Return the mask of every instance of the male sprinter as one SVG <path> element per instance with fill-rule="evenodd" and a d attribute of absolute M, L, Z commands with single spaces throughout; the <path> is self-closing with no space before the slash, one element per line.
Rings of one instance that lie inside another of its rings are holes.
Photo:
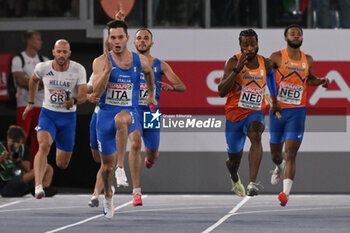
<path fill-rule="evenodd" d="M 303 29 L 298 25 L 294 24 L 287 27 L 284 32 L 285 39 L 288 47 L 273 53 L 270 57 L 274 64 L 277 86 L 277 99 L 279 104 L 282 108 L 282 120 L 277 119 L 274 115 L 270 114 L 270 144 L 272 161 L 277 165 L 271 177 L 271 182 L 274 186 L 279 183 L 282 177 L 281 174 L 285 166 L 283 185 L 283 190 L 278 197 L 281 206 L 285 206 L 287 203 L 295 174 L 297 153 L 303 138 L 306 113 L 306 89 L 307 85 L 312 86 L 316 86 L 321 85 L 326 88 L 329 86 L 329 80 L 326 78 L 317 78 L 313 73 L 313 58 L 309 55 L 304 54 L 300 49 L 303 41 Z M 285 144 L 285 162 L 282 154 L 283 144 Z"/>
<path fill-rule="evenodd" d="M 158 103 L 159 103 L 160 94 L 161 90 L 183 92 L 186 90 L 186 86 L 173 71 L 167 63 L 151 56 L 150 50 L 153 45 L 153 35 L 149 29 L 144 28 L 138 30 L 135 35 L 134 44 L 138 52 L 138 54 L 143 55 L 148 59 L 149 64 L 151 64 L 155 77 L 155 96 Z M 147 107 L 148 89 L 142 72 L 141 75 L 141 81 L 138 112 L 140 123 L 142 127 L 142 137 L 144 142 L 146 155 L 144 160 L 146 168 L 151 168 L 157 160 L 159 156 L 159 152 L 158 150 L 160 138 L 160 129 L 147 129 L 143 128 L 143 120 L 144 112 L 149 112 L 150 110 L 148 106 Z M 124 155 L 121 153 L 122 157 L 118 157 L 116 173 L 117 184 L 123 179 L 120 175 L 126 173 L 119 171 L 123 169 L 124 159 Z M 140 179 L 140 173 L 136 174 L 131 173 L 133 184 L 136 180 L 138 183 Z M 130 148 L 130 157 L 134 157 L 136 153 L 140 153 L 140 151 L 135 151 L 134 148 Z M 171 85 L 162 81 L 162 75 L 165 75 L 170 82 Z M 134 202 L 133 205 L 142 205 L 142 201 L 140 202 Z M 158 111 L 159 105 L 156 108 Z"/>
<path fill-rule="evenodd" d="M 153 57 L 150 52 L 153 45 L 153 35 L 149 29 L 144 28 L 138 30 L 135 35 L 134 44 L 137 50 L 138 54 L 142 54 L 146 56 L 150 64 L 152 64 L 152 68 L 155 75 L 155 83 L 156 87 L 155 92 L 156 99 L 159 104 L 159 101 L 161 90 L 170 91 L 183 92 L 186 90 L 186 86 L 174 72 L 168 63 L 165 62 Z M 145 160 L 145 165 L 147 168 L 151 168 L 158 158 L 159 154 L 158 150 L 160 137 L 160 129 L 143 129 L 143 135 L 142 135 L 145 146 L 145 151 L 146 155 Z M 142 74 L 140 91 L 139 108 L 138 108 L 141 119 L 141 123 L 143 126 L 143 116 L 145 111 L 150 111 L 147 105 L 147 101 L 148 91 Z M 171 84 L 162 81 L 163 74 Z M 156 109 L 160 108 L 158 105 Z"/>
<path fill-rule="evenodd" d="M 46 196 L 42 186 L 44 176 L 47 166 L 47 156 L 54 140 L 56 143 L 56 163 L 59 168 L 63 169 L 67 168 L 73 152 L 76 123 L 76 104 L 84 103 L 86 100 L 87 87 L 86 86 L 86 72 L 84 67 L 78 63 L 70 60 L 69 58 L 71 54 L 70 45 L 68 41 L 61 39 L 57 40 L 52 51 L 55 60 L 38 63 L 35 68 L 34 73 L 29 82 L 29 99 L 28 104 L 23 113 L 23 120 L 34 106 L 34 101 L 38 88 L 40 79 L 44 82 L 44 97 L 43 106 L 39 118 L 39 122 L 37 128 L 37 136 L 39 144 L 39 149 L 34 160 L 35 188 L 35 198 L 39 199 Z M 74 98 L 68 98 L 70 94 Z"/>
<path fill-rule="evenodd" d="M 141 70 L 144 73 L 149 92 L 148 104 L 158 105 L 154 95 L 154 75 L 151 67 L 145 57 L 129 51 L 127 47 L 129 36 L 127 32 L 127 25 L 124 21 L 115 20 L 108 22 L 108 42 L 112 51 L 109 52 L 106 45 L 106 54 L 100 56 L 93 61 L 93 85 L 94 95 L 100 99 L 99 104 L 100 109 L 97 118 L 97 134 L 99 150 L 101 154 L 102 164 L 102 169 L 101 173 L 104 185 L 104 211 L 105 217 L 110 218 L 114 216 L 113 198 L 114 192 L 111 188 L 114 170 L 115 160 L 115 153 L 117 149 L 117 155 L 121 154 L 125 154 L 128 135 L 131 141 L 131 146 L 135 151 L 140 151 L 141 145 L 141 127 L 138 120 L 137 108 L 139 99 L 140 79 Z M 141 160 L 138 153 L 135 157 L 129 158 L 130 164 L 130 169 L 132 173 L 140 173 L 141 167 Z M 134 198 L 141 198 L 141 194 L 136 191 L 141 186 L 134 181 L 133 186 Z"/>
<path fill-rule="evenodd" d="M 233 187 L 232 190 L 239 196 L 245 196 L 245 189 L 237 172 L 241 161 L 246 135 L 251 140 L 251 146 L 249 152 L 249 183 L 247 187 L 247 194 L 250 196 L 259 195 L 259 190 L 257 186 L 256 179 L 262 156 L 262 152 L 261 136 L 264 130 L 264 115 L 263 111 L 265 107 L 264 93 L 266 84 L 268 85 L 273 102 L 272 111 L 274 113 L 281 111 L 276 98 L 276 83 L 271 61 L 258 54 L 258 36 L 254 30 L 248 29 L 240 32 L 239 41 L 241 52 L 229 58 L 226 62 L 223 77 L 218 87 L 219 95 L 223 97 L 227 96 L 227 100 L 225 105 L 226 125 L 225 131 L 226 135 L 228 158 L 226 165 L 230 173 Z"/>

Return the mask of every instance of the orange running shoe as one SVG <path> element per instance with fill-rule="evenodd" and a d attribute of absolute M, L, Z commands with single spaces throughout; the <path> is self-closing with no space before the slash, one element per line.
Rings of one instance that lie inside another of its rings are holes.
<path fill-rule="evenodd" d="M 278 196 L 279 202 L 280 200 L 280 205 L 283 207 L 287 204 L 288 200 L 288 196 L 283 192 L 281 192 Z"/>
<path fill-rule="evenodd" d="M 133 206 L 141 206 L 143 205 L 142 198 L 142 194 L 139 192 L 135 193 L 133 195 Z"/>

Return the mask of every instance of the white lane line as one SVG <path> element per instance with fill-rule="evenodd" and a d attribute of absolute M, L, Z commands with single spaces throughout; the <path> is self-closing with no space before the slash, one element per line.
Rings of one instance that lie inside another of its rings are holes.
<path fill-rule="evenodd" d="M 44 210 L 49 210 L 66 209 L 75 209 L 83 207 L 80 205 L 78 206 L 56 207 L 44 207 L 28 208 L 11 209 L 4 210 L 0 210 L 0 213 L 17 212 L 31 211 Z"/>
<path fill-rule="evenodd" d="M 1 208 L 13 205 L 24 201 L 25 200 L 18 200 L 20 201 L 16 201 L 5 204 L 0 206 L 0 208 Z"/>
<path fill-rule="evenodd" d="M 55 229 L 45 232 L 46 233 L 52 233 L 61 231 L 71 227 L 79 225 L 87 222 L 98 218 L 104 216 L 103 214 L 99 214 L 99 215 L 94 216 L 83 220 L 75 223 L 71 224 Z M 123 204 L 115 208 L 115 211 L 124 207 L 132 203 L 132 201 L 130 201 L 128 202 Z M 141 198 L 147 198 L 147 195 L 145 195 Z"/>
<path fill-rule="evenodd" d="M 243 200 L 234 207 L 230 212 L 208 228 L 201 233 L 208 233 L 212 231 L 220 225 L 230 217 L 233 215 L 235 215 L 236 211 L 237 211 L 251 198 L 250 196 L 246 196 Z"/>

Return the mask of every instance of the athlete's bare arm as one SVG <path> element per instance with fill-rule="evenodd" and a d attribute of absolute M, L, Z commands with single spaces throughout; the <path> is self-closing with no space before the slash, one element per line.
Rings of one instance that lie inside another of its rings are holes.
<path fill-rule="evenodd" d="M 25 119 L 28 113 L 33 107 L 34 100 L 39 86 L 40 79 L 34 74 L 33 75 L 29 80 L 29 86 L 28 84 L 29 90 L 29 97 L 28 104 L 25 109 L 23 113 L 22 118 Z"/>
<path fill-rule="evenodd" d="M 91 85 L 87 85 L 87 94 L 91 94 L 93 91 L 93 86 Z"/>
<path fill-rule="evenodd" d="M 185 85 L 181 80 L 174 72 L 169 64 L 163 61 L 161 63 L 161 67 L 162 75 L 163 73 L 172 85 L 168 85 L 170 84 L 164 82 L 158 81 L 162 86 L 162 90 L 168 91 L 172 91 L 183 92 L 186 90 L 186 86 Z"/>
<path fill-rule="evenodd" d="M 157 101 L 155 100 L 154 89 L 154 81 L 155 79 L 153 71 L 149 63 L 147 58 L 143 55 L 139 55 L 142 69 L 142 71 L 144 75 L 144 79 L 145 79 L 148 91 L 148 96 L 147 100 L 148 104 L 152 104 L 155 106 L 157 106 Z"/>
<path fill-rule="evenodd" d="M 80 104 L 86 102 L 87 96 L 87 84 L 82 84 L 77 86 L 78 88 L 78 92 L 77 96 L 68 100 L 64 100 L 64 106 L 70 108 L 74 106 L 74 98 L 76 98 L 77 102 L 76 104 Z"/>
<path fill-rule="evenodd" d="M 93 93 L 95 97 L 100 98 L 106 89 L 109 78 L 112 68 L 112 64 L 109 55 L 108 46 L 106 46 L 106 52 L 105 54 L 100 56 L 94 60 L 93 65 L 93 87 L 94 93 Z"/>
<path fill-rule="evenodd" d="M 309 66 L 309 74 L 307 80 L 307 85 L 312 86 L 317 86 L 322 85 L 322 87 L 327 88 L 329 85 L 329 79 L 325 78 L 326 77 L 321 78 L 317 78 L 313 73 L 313 60 L 312 56 L 308 55 L 306 55 L 308 64 Z"/>
<path fill-rule="evenodd" d="M 276 69 L 280 67 L 281 66 L 282 56 L 281 52 L 279 51 L 275 52 L 270 55 L 270 58 L 273 64 L 273 68 Z"/>
<path fill-rule="evenodd" d="M 272 95 L 270 92 L 271 96 L 272 102 L 271 110 L 274 115 L 277 112 L 281 113 L 281 108 L 279 104 L 278 105 L 277 96 L 276 94 Z M 265 58 L 264 56 L 264 61 L 266 73 L 269 74 L 274 71 L 273 70 L 273 66 L 276 65 L 270 58 Z M 269 84 L 272 85 L 277 85 L 276 82 L 274 74 L 271 75 L 273 75 L 272 77 L 269 75 L 268 78 L 273 78 L 274 79 L 273 81 L 274 83 Z M 268 79 L 267 82 L 269 81 Z"/>
<path fill-rule="evenodd" d="M 241 63 L 240 65 L 239 63 L 236 56 L 231 57 L 226 61 L 223 76 L 218 87 L 219 95 L 220 97 L 224 97 L 230 92 L 234 85 L 237 75 L 247 61 L 246 57 L 244 54 L 240 57 Z M 233 72 L 233 68 L 237 68 L 237 72 Z"/>

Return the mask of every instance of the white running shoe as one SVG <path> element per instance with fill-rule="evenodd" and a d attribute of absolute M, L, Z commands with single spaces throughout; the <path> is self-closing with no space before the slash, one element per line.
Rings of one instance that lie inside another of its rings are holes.
<path fill-rule="evenodd" d="M 116 171 L 115 169 L 115 176 L 117 184 L 117 187 L 122 187 L 120 186 L 127 187 L 129 186 L 127 178 L 125 172 L 124 168 L 120 167 L 117 167 Z"/>
<path fill-rule="evenodd" d="M 285 167 L 285 160 L 283 160 L 281 164 L 278 166 L 276 166 L 272 173 L 271 178 L 271 183 L 272 185 L 276 185 L 279 184 L 282 179 L 282 173 Z M 281 166 L 281 170 L 280 168 Z"/>
<path fill-rule="evenodd" d="M 113 203 L 114 194 L 115 190 L 115 189 L 112 185 L 111 190 L 112 188 L 112 195 L 111 199 L 106 199 L 104 195 L 104 199 L 103 204 L 104 204 L 103 213 L 106 218 L 112 218 L 114 215 L 115 211 Z"/>
<path fill-rule="evenodd" d="M 254 182 L 250 182 L 247 187 L 247 195 L 249 196 L 253 196 L 258 195 L 260 191 L 258 187 L 259 185 L 261 188 L 265 188 L 259 183 L 261 182 L 256 183 Z"/>
<path fill-rule="evenodd" d="M 99 205 L 99 197 L 94 195 L 93 195 L 89 201 L 88 205 L 93 208 L 94 207 L 98 207 Z"/>
<path fill-rule="evenodd" d="M 35 187 L 35 197 L 36 199 L 40 199 L 44 197 L 45 197 L 45 191 L 43 189 L 42 185 L 39 185 Z"/>

